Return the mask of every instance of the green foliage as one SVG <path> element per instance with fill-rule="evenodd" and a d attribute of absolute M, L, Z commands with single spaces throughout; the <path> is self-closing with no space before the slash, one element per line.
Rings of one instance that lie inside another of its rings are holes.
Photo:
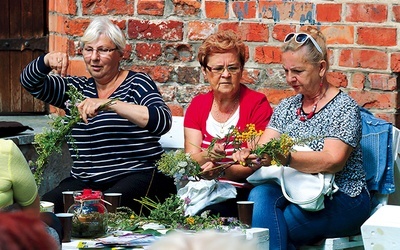
<path fill-rule="evenodd" d="M 62 150 L 62 145 L 66 138 L 73 144 L 74 141 L 70 133 L 74 125 L 81 121 L 81 119 L 78 108 L 75 106 L 78 104 L 83 100 L 84 100 L 84 96 L 70 83 L 67 94 L 70 98 L 66 104 L 67 105 L 71 105 L 71 111 L 70 116 L 59 116 L 55 117 L 51 116 L 52 120 L 50 124 L 50 128 L 44 128 L 43 132 L 35 135 L 34 142 L 35 148 L 38 154 L 38 158 L 34 164 L 34 175 L 36 182 L 38 186 L 41 184 L 43 172 L 50 156 L 55 152 L 60 154 Z"/>
<path fill-rule="evenodd" d="M 172 230 L 175 229 L 191 230 L 198 231 L 206 229 L 225 230 L 227 225 L 228 228 L 239 227 L 246 227 L 235 218 L 223 218 L 217 215 L 210 215 L 208 210 L 199 215 L 195 215 L 193 216 L 185 215 L 185 208 L 190 202 L 190 198 L 182 199 L 177 195 L 170 195 L 163 203 L 157 202 L 146 197 L 136 201 L 142 204 L 145 208 L 150 210 L 150 215 L 147 217 L 136 216 L 136 220 L 140 224 L 151 223 L 149 222 L 161 224 Z"/>
<path fill-rule="evenodd" d="M 156 164 L 157 168 L 166 175 L 174 178 L 176 185 L 179 181 L 186 180 L 190 177 L 196 177 L 201 173 L 201 169 L 199 164 L 191 158 L 190 154 L 184 152 L 184 151 L 180 149 L 175 151 L 168 151 L 163 154 L 160 160 Z"/>
<path fill-rule="evenodd" d="M 74 143 L 75 141 L 71 134 L 72 129 L 77 123 L 82 121 L 77 105 L 85 99 L 82 93 L 78 91 L 78 89 L 71 84 L 68 84 L 69 88 L 67 92 L 69 99 L 65 104 L 66 106 L 70 108 L 70 116 L 50 116 L 52 120 L 50 123 L 50 128 L 44 128 L 43 132 L 35 135 L 34 143 L 38 156 L 35 163 L 31 163 L 33 172 L 37 185 L 40 186 L 44 169 L 48 162 L 50 156 L 54 153 L 61 153 L 63 143 L 66 139 L 71 143 L 73 148 L 77 151 L 77 149 Z M 115 100 L 113 99 L 98 107 L 98 111 L 103 110 L 109 106 Z"/>

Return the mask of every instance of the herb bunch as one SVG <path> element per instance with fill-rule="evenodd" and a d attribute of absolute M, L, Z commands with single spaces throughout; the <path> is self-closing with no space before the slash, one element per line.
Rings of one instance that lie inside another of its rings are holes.
<path fill-rule="evenodd" d="M 190 154 L 186 153 L 183 150 L 179 149 L 175 151 L 166 151 L 157 162 L 156 165 L 159 170 L 166 175 L 174 178 L 175 184 L 177 184 L 181 181 L 185 181 L 192 177 L 197 177 L 201 173 L 201 169 L 199 163 L 191 158 Z"/>
<path fill-rule="evenodd" d="M 60 154 L 62 150 L 62 144 L 66 139 L 70 141 L 74 147 L 74 140 L 70 133 L 71 133 L 72 127 L 82 120 L 81 119 L 77 106 L 77 105 L 86 98 L 71 84 L 69 84 L 69 89 L 67 92 L 69 99 L 65 105 L 70 107 L 70 116 L 56 116 L 58 117 L 51 116 L 52 121 L 50 124 L 50 128 L 44 128 L 44 131 L 42 133 L 36 134 L 34 140 L 35 146 L 38 156 L 34 165 L 34 175 L 36 182 L 38 186 L 40 185 L 43 177 L 42 176 L 45 166 L 48 162 L 49 157 L 55 152 Z"/>
<path fill-rule="evenodd" d="M 65 140 L 69 141 L 71 144 L 73 149 L 77 151 L 77 149 L 74 143 L 75 141 L 71 134 L 72 129 L 77 123 L 82 121 L 77 105 L 82 102 L 85 98 L 81 92 L 72 84 L 68 84 L 69 89 L 66 93 L 69 98 L 65 104 L 66 107 L 70 109 L 70 114 L 65 116 L 49 116 L 52 120 L 49 124 L 51 128 L 44 128 L 43 133 L 35 134 L 34 141 L 35 147 L 38 157 L 35 162 L 31 164 L 32 170 L 38 187 L 41 184 L 43 172 L 45 167 L 48 162 L 50 156 L 54 153 L 62 153 L 62 145 Z M 115 100 L 113 99 L 99 106 L 98 110 L 100 111 L 106 109 Z"/>
<path fill-rule="evenodd" d="M 251 152 L 251 153 L 256 155 L 259 159 L 265 157 L 267 154 L 271 159 L 271 165 L 282 165 L 279 159 L 279 156 L 284 156 L 286 157 L 289 153 L 294 151 L 293 148 L 294 145 L 303 145 L 309 141 L 313 138 L 303 139 L 295 139 L 286 134 L 282 134 L 279 138 L 275 138 L 266 143 L 261 145 L 257 145 Z"/>
<path fill-rule="evenodd" d="M 217 137 L 212 140 L 210 144 L 207 148 L 207 156 L 212 159 L 216 161 L 220 161 L 226 157 L 225 151 L 231 144 L 235 151 L 239 150 L 240 148 L 248 146 L 253 147 L 256 145 L 260 137 L 263 132 L 262 130 L 256 131 L 255 124 L 247 124 L 243 131 L 234 126 L 231 126 L 228 131 L 227 134 L 222 137 Z M 216 143 L 222 144 L 224 147 L 224 152 L 215 152 L 214 147 Z"/>
<path fill-rule="evenodd" d="M 178 229 L 200 231 L 200 230 L 209 229 L 224 230 L 223 226 L 227 224 L 230 227 L 245 227 L 236 218 L 223 218 L 216 215 L 210 215 L 208 210 L 199 215 L 190 216 L 185 215 L 185 208 L 190 202 L 190 198 L 182 199 L 177 195 L 171 195 L 162 203 L 150 199 L 146 197 L 136 201 L 142 204 L 147 209 L 151 211 L 148 217 L 137 218 L 142 223 L 147 223 L 152 222 L 161 224 L 171 229 Z"/>

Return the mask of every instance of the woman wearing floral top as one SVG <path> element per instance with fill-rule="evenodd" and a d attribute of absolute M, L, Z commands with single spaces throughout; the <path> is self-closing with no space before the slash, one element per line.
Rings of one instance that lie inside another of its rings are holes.
<path fill-rule="evenodd" d="M 291 33 L 286 36 L 282 49 L 282 65 L 286 75 L 287 82 L 297 94 L 282 101 L 276 108 L 269 124 L 258 143 L 263 144 L 274 138 L 279 138 L 283 133 L 298 139 L 316 138 L 306 144 L 314 151 L 304 152 L 292 152 L 280 159 L 282 163 L 305 173 L 317 173 L 322 172 L 335 174 L 335 181 L 340 190 L 329 199 L 325 199 L 325 208 L 317 212 L 305 211 L 297 205 L 286 200 L 282 194 L 281 189 L 277 184 L 268 183 L 257 186 L 250 193 L 249 200 L 255 201 L 253 219 L 253 226 L 269 228 L 271 249 L 293 249 L 302 245 L 315 243 L 324 238 L 345 236 L 357 234 L 363 222 L 368 218 L 370 211 L 369 194 L 366 187 L 365 174 L 362 165 L 362 158 L 360 142 L 361 138 L 361 119 L 358 105 L 352 98 L 328 82 L 326 78 L 326 73 L 329 67 L 324 35 L 312 27 L 305 27 L 298 33 Z M 261 167 L 271 165 L 270 157 L 264 158 L 260 164 L 253 157 L 247 148 L 234 154 L 234 159 L 243 162 L 255 171 Z"/>

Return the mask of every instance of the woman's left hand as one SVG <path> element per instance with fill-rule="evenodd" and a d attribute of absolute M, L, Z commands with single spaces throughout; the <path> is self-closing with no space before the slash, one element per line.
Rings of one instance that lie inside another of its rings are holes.
<path fill-rule="evenodd" d="M 225 169 L 226 168 L 220 167 L 212 162 L 208 161 L 210 162 L 207 162 L 201 166 L 202 171 L 201 176 L 202 178 L 210 180 L 215 179 L 222 175 Z"/>
<path fill-rule="evenodd" d="M 78 103 L 77 107 L 80 113 L 81 117 L 85 123 L 88 123 L 88 118 L 90 118 L 96 116 L 101 109 L 99 108 L 101 107 L 108 103 L 111 100 L 107 99 L 89 98 L 87 98 L 79 104 Z"/>

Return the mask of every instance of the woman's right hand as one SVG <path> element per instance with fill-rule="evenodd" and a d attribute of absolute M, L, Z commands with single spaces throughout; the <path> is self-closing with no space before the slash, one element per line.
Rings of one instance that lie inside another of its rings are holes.
<path fill-rule="evenodd" d="M 44 62 L 46 66 L 52 68 L 55 72 L 63 77 L 66 76 L 67 71 L 69 64 L 69 58 L 67 54 L 62 52 L 51 52 L 47 54 L 46 54 L 44 58 Z"/>

